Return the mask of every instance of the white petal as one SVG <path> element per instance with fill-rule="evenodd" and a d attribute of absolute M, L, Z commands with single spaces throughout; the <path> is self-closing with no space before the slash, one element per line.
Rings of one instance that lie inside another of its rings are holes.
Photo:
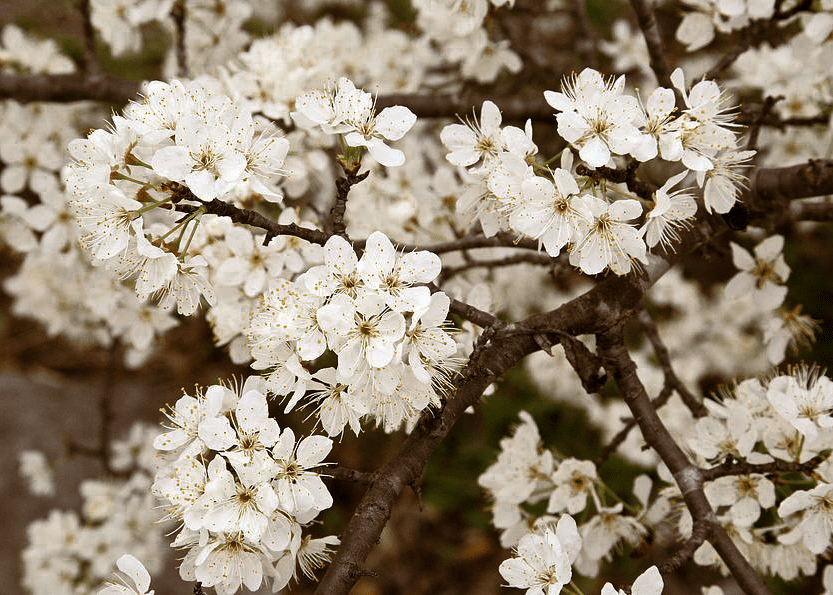
<path fill-rule="evenodd" d="M 151 165 L 156 173 L 164 177 L 174 181 L 182 181 L 192 168 L 193 162 L 186 148 L 179 146 L 169 146 L 158 150 L 151 159 Z"/>
<path fill-rule="evenodd" d="M 392 106 L 384 109 L 376 116 L 374 130 L 389 140 L 398 140 L 413 127 L 417 118 L 415 114 L 409 109 L 403 106 Z"/>
<path fill-rule="evenodd" d="M 242 396 L 236 407 L 236 416 L 239 427 L 246 434 L 252 434 L 258 431 L 268 417 L 268 406 L 265 395 L 257 391 L 249 391 Z"/>
<path fill-rule="evenodd" d="M 607 164 L 610 159 L 610 151 L 606 144 L 602 140 L 597 137 L 592 137 L 587 143 L 583 145 L 579 151 L 579 155 L 590 167 L 595 168 L 601 167 Z"/>
<path fill-rule="evenodd" d="M 332 447 L 332 440 L 323 436 L 310 436 L 301 441 L 298 447 L 296 459 L 299 464 L 306 468 L 314 467 L 320 464 L 330 451 Z"/>
<path fill-rule="evenodd" d="M 431 283 L 439 274 L 441 270 L 441 259 L 435 254 L 428 251 L 417 251 L 403 255 L 399 265 L 400 278 L 407 283 Z"/>
<path fill-rule="evenodd" d="M 130 578 L 136 584 L 137 588 L 140 593 L 145 593 L 148 589 L 150 585 L 150 576 L 148 572 L 141 562 L 133 556 L 129 554 L 125 554 L 118 559 L 116 563 L 117 567 Z"/>
<path fill-rule="evenodd" d="M 367 142 L 367 147 L 370 154 L 379 164 L 389 167 L 401 166 L 405 161 L 405 154 L 400 150 L 392 148 L 379 139 L 373 138 Z"/>
<path fill-rule="evenodd" d="M 235 443 L 236 434 L 231 427 L 228 419 L 224 416 L 205 419 L 199 425 L 199 435 L 201 440 L 212 450 L 221 451 L 228 449 Z"/>
<path fill-rule="evenodd" d="M 641 574 L 634 582 L 632 586 L 632 595 L 659 595 L 662 591 L 664 584 L 661 576 L 656 566 L 652 566 Z"/>

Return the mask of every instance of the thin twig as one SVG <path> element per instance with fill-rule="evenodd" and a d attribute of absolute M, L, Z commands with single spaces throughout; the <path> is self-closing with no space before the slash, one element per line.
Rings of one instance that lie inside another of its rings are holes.
<path fill-rule="evenodd" d="M 624 443 L 632 429 L 637 426 L 636 420 L 631 417 L 623 420 L 624 424 L 623 428 L 617 433 L 603 449 L 599 456 L 594 461 L 597 467 L 603 463 L 617 450 L 619 446 Z M 652 400 L 652 404 L 657 410 L 667 403 L 673 393 L 673 389 L 666 384 L 655 399 Z"/>
<path fill-rule="evenodd" d="M 455 240 L 422 246 L 400 243 L 395 244 L 397 249 L 403 251 L 426 250 L 438 254 L 478 248 L 507 247 L 524 249 L 539 252 L 540 248 L 537 241 L 530 238 L 519 238 L 510 233 L 502 232 L 490 237 L 481 234 L 469 235 Z"/>
<path fill-rule="evenodd" d="M 186 11 L 185 0 L 176 0 L 171 9 L 171 17 L 173 18 L 175 34 L 174 38 L 177 69 L 179 77 L 189 77 L 189 70 L 186 49 L 186 19 L 187 15 Z"/>
<path fill-rule="evenodd" d="M 797 472 L 809 474 L 828 459 L 831 453 L 826 451 L 802 463 L 778 460 L 761 464 L 754 464 L 735 461 L 724 463 L 718 466 L 702 470 L 703 481 L 709 481 L 726 476 L 758 474 L 764 474 L 778 472 Z"/>
<path fill-rule="evenodd" d="M 598 41 L 597 36 L 588 17 L 585 0 L 571 0 L 571 12 L 578 31 L 576 42 L 576 49 L 584 65 L 598 70 Z"/>
<path fill-rule="evenodd" d="M 346 165 L 342 163 L 341 165 L 346 176 L 337 178 L 336 183 L 337 191 L 333 205 L 330 210 L 329 217 L 324 223 L 325 231 L 330 235 L 337 235 L 349 240 L 346 230 L 346 224 L 344 220 L 346 209 L 348 195 L 352 187 L 365 179 L 369 174 L 371 170 L 367 170 L 359 175 L 358 170 L 361 163 L 356 163 L 350 166 Z"/>
<path fill-rule="evenodd" d="M 320 475 L 338 480 L 355 482 L 361 484 L 366 485 L 372 482 L 374 478 L 374 473 L 365 472 L 352 469 L 338 465 L 333 466 L 322 466 L 315 469 Z"/>
<path fill-rule="evenodd" d="M 674 573 L 686 563 L 694 554 L 697 549 L 701 546 L 708 536 L 711 527 L 709 523 L 697 518 L 693 519 L 692 534 L 682 547 L 675 551 L 672 556 L 657 566 L 660 572 L 664 574 Z"/>
<path fill-rule="evenodd" d="M 639 25 L 647 44 L 650 57 L 650 65 L 660 85 L 669 88 L 674 88 L 671 82 L 670 75 L 671 71 L 669 67 L 662 39 L 653 9 L 653 3 L 648 0 L 629 0 L 636 14 Z"/>
<path fill-rule="evenodd" d="M 648 312 L 643 309 L 638 313 L 638 319 L 646 336 L 651 343 L 664 374 L 665 382 L 677 392 L 695 418 L 704 417 L 708 412 L 702 401 L 690 392 L 674 371 L 669 352 L 661 338 L 655 323 Z"/>
<path fill-rule="evenodd" d="M 771 112 L 764 115 L 761 114 L 761 108 L 755 106 L 748 107 L 741 112 L 736 119 L 736 123 L 749 126 L 758 123 L 762 126 L 776 128 L 783 131 L 788 127 L 799 127 L 826 126 L 830 120 L 829 116 L 822 114 L 815 116 L 782 118 L 777 114 Z"/>
<path fill-rule="evenodd" d="M 496 268 L 520 264 L 533 264 L 547 266 L 551 266 L 555 259 L 547 254 L 537 253 L 522 253 L 499 258 L 478 260 L 474 259 L 462 265 L 447 267 L 442 271 L 441 276 L 443 282 L 448 279 L 473 268 Z"/>
<path fill-rule="evenodd" d="M 758 138 L 762 124 L 769 115 L 777 102 L 783 99 L 785 96 L 768 96 L 766 97 L 759 113 L 750 126 L 749 136 L 746 147 L 746 150 L 757 150 Z"/>
<path fill-rule="evenodd" d="M 630 191 L 642 198 L 646 200 L 652 200 L 654 194 L 657 189 L 656 187 L 641 180 L 636 176 L 636 171 L 641 163 L 637 160 L 631 159 L 624 170 L 603 166 L 593 170 L 582 164 L 578 164 L 576 168 L 576 174 L 589 177 L 597 186 L 603 179 L 618 183 L 625 183 Z"/>
<path fill-rule="evenodd" d="M 206 213 L 229 217 L 234 222 L 260 228 L 267 232 L 263 244 L 267 245 L 273 237 L 284 235 L 295 236 L 315 244 L 324 245 L 331 235 L 319 230 L 303 227 L 293 223 L 284 225 L 276 223 L 267 217 L 256 211 L 242 208 L 218 199 L 214 199 L 203 204 Z M 190 205 L 177 205 L 177 211 L 188 213 L 194 212 L 198 207 Z"/>
<path fill-rule="evenodd" d="M 100 74 L 100 66 L 98 62 L 95 47 L 95 32 L 92 24 L 90 0 L 77 0 L 77 6 L 82 18 L 82 28 L 84 44 L 84 48 L 81 60 L 81 72 L 94 77 Z"/>
<path fill-rule="evenodd" d="M 455 314 L 468 321 L 483 328 L 492 327 L 502 327 L 504 323 L 498 318 L 471 305 L 456 299 L 452 299 L 449 308 L 450 313 Z"/>

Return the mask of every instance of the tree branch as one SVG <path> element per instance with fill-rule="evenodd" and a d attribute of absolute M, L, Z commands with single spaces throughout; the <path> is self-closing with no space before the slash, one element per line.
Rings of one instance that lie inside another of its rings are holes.
<path fill-rule="evenodd" d="M 702 472 L 691 463 L 660 420 L 636 372 L 636 366 L 630 357 L 625 346 L 621 326 L 597 335 L 598 352 L 606 368 L 615 380 L 621 394 L 635 418 L 646 441 L 659 455 L 673 475 L 692 517 L 707 525 L 707 538 L 726 564 L 746 594 L 761 595 L 770 593 L 761 578 L 754 570 L 722 528 L 704 493 Z"/>
<path fill-rule="evenodd" d="M 545 266 L 551 266 L 558 260 L 545 253 L 535 253 L 523 252 L 523 253 L 511 255 L 506 257 L 480 260 L 474 259 L 464 264 L 445 268 L 441 273 L 442 282 L 443 281 L 473 268 L 479 268 L 488 267 L 490 268 L 508 266 L 519 264 L 533 264 Z"/>
<path fill-rule="evenodd" d="M 704 76 L 705 79 L 714 79 L 735 62 L 739 56 L 748 50 L 765 42 L 774 47 L 787 41 L 789 37 L 785 35 L 783 28 L 783 21 L 790 18 L 799 12 L 810 9 L 813 0 L 803 0 L 791 9 L 783 13 L 779 11 L 770 19 L 753 20 L 745 27 L 737 32 L 738 39 L 718 61 Z"/>
<path fill-rule="evenodd" d="M 693 519 L 692 535 L 683 545 L 680 549 L 676 550 L 672 556 L 657 566 L 660 572 L 664 574 L 676 572 L 681 567 L 693 556 L 695 552 L 703 543 L 706 539 L 711 529 L 710 523 L 697 518 Z"/>
<path fill-rule="evenodd" d="M 662 39 L 653 9 L 653 3 L 648 0 L 629 0 L 636 14 L 639 25 L 647 44 L 650 57 L 650 65 L 658 81 L 661 86 L 674 89 L 670 77 L 671 70 L 668 64 Z"/>
<path fill-rule="evenodd" d="M 44 101 L 67 102 L 91 100 L 123 105 L 136 96 L 140 86 L 139 82 L 120 79 L 103 73 L 80 73 L 49 75 L 24 75 L 20 76 L 0 75 L 0 99 L 10 98 L 23 103 L 33 101 Z"/>
<path fill-rule="evenodd" d="M 338 465 L 333 466 L 322 466 L 315 469 L 316 472 L 325 477 L 330 477 L 337 480 L 348 481 L 366 485 L 372 483 L 374 475 L 375 474 L 356 470 Z"/>
<path fill-rule="evenodd" d="M 82 25 L 84 48 L 81 64 L 81 71 L 86 74 L 94 76 L 100 74 L 100 66 L 97 59 L 95 48 L 95 34 L 91 19 L 91 13 L 90 0 L 78 0 L 77 6 L 82 18 Z"/>
<path fill-rule="evenodd" d="M 337 192 L 334 203 L 329 212 L 329 217 L 324 223 L 325 231 L 330 235 L 338 235 L 348 240 L 344 218 L 347 202 L 347 198 L 351 188 L 355 185 L 366 179 L 371 170 L 367 170 L 361 174 L 357 174 L 360 166 L 360 161 L 349 166 L 341 162 L 341 165 L 346 177 L 338 177 L 336 181 Z"/>
<path fill-rule="evenodd" d="M 661 338 L 655 323 L 648 312 L 643 309 L 638 313 L 638 319 L 647 337 L 651 343 L 664 374 L 666 384 L 677 392 L 694 417 L 702 417 L 707 414 L 707 410 L 700 399 L 693 395 L 675 373 L 668 350 Z"/>
<path fill-rule="evenodd" d="M 830 452 L 820 454 L 803 463 L 778 460 L 769 463 L 757 464 L 744 463 L 736 461 L 725 463 L 709 469 L 702 470 L 703 481 L 710 481 L 724 476 L 758 474 L 762 474 L 778 472 L 799 472 L 809 474 L 829 458 Z"/>
<path fill-rule="evenodd" d="M 185 0 L 176 0 L 171 8 L 171 16 L 174 23 L 175 33 L 175 51 L 178 75 L 186 78 L 189 76 L 189 72 L 186 49 L 186 11 Z"/>
<path fill-rule="evenodd" d="M 484 347 L 476 361 L 470 361 L 467 367 L 473 372 L 459 378 L 456 392 L 446 400 L 445 406 L 435 415 L 426 415 L 393 456 L 379 470 L 341 536 L 341 544 L 334 557 L 316 592 L 329 595 L 347 594 L 361 575 L 364 561 L 390 517 L 392 507 L 404 488 L 417 482 L 430 455 L 468 407 L 477 403 L 486 387 L 496 378 L 534 348 L 530 337 L 517 337 Z"/>
<path fill-rule="evenodd" d="M 272 238 L 279 235 L 291 235 L 319 245 L 324 245 L 329 238 L 329 234 L 319 230 L 299 226 L 295 223 L 284 225 L 278 224 L 256 211 L 240 208 L 219 199 L 215 199 L 204 204 L 207 213 L 229 217 L 233 222 L 263 228 L 267 233 L 264 239 L 264 245 L 269 243 Z M 191 212 L 197 208 L 185 205 L 177 205 L 177 211 Z"/>
<path fill-rule="evenodd" d="M 636 425 L 636 420 L 632 418 L 622 419 L 625 425 L 611 440 L 604 448 L 601 453 L 594 461 L 598 468 L 611 454 L 615 452 L 618 448 L 627 438 L 630 432 Z M 666 404 L 673 392 L 671 385 L 665 384 L 657 397 L 652 400 L 652 406 L 657 410 Z"/>
<path fill-rule="evenodd" d="M 759 168 L 753 173 L 750 191 L 752 198 L 753 208 L 757 202 L 770 203 L 784 202 L 797 199 L 833 194 L 833 160 L 810 159 L 806 163 L 780 168 Z"/>
<path fill-rule="evenodd" d="M 576 167 L 576 173 L 583 176 L 587 176 L 593 180 L 596 185 L 603 179 L 618 183 L 625 183 L 628 187 L 628 189 L 638 196 L 646 200 L 652 200 L 657 187 L 640 180 L 636 175 L 636 171 L 641 163 L 635 159 L 631 159 L 624 170 L 602 166 L 593 170 L 589 169 L 586 165 L 580 163 Z"/>
<path fill-rule="evenodd" d="M 519 248 L 535 251 L 537 253 L 540 249 L 537 241 L 529 238 L 520 238 L 511 233 L 501 232 L 489 238 L 481 234 L 468 235 L 458 239 L 446 242 L 421 246 L 406 244 L 396 244 L 397 249 L 405 251 L 426 250 L 438 254 L 478 248 L 506 247 Z"/>
<path fill-rule="evenodd" d="M 0 98 L 12 98 L 19 102 L 42 101 L 66 102 L 92 100 L 124 105 L 138 94 L 141 82 L 121 79 L 105 73 L 95 77 L 88 73 L 70 73 L 72 74 L 26 76 L 0 75 Z M 524 121 L 529 119 L 553 122 L 554 109 L 544 101 L 543 93 L 525 97 L 468 92 L 459 95 L 443 94 L 399 94 L 379 95 L 376 100 L 377 110 L 396 105 L 405 105 L 420 118 L 452 118 L 466 115 L 479 108 L 485 100 L 491 100 L 500 107 L 504 121 Z"/>

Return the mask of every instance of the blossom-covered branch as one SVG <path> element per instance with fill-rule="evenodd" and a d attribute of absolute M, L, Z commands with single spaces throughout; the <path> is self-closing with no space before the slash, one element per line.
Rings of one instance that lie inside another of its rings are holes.
<path fill-rule="evenodd" d="M 703 479 L 701 471 L 691 463 L 660 420 L 636 372 L 636 367 L 628 355 L 620 326 L 598 335 L 599 353 L 605 367 L 614 378 L 625 401 L 632 412 L 648 444 L 655 449 L 674 476 L 684 500 L 694 518 L 710 526 L 706 537 L 714 546 L 744 591 L 751 594 L 760 595 L 768 594 L 769 590 L 717 521 L 714 511 L 709 503 L 703 490 Z"/>

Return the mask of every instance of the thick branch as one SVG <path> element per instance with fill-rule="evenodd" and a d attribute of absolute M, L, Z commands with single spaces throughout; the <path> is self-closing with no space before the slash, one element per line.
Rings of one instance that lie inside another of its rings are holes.
<path fill-rule="evenodd" d="M 781 168 L 761 168 L 756 171 L 752 180 L 751 193 L 754 202 L 771 202 L 775 203 L 803 198 L 833 194 L 833 160 L 812 159 L 805 163 Z"/>
<path fill-rule="evenodd" d="M 138 93 L 141 82 L 120 79 L 109 75 L 92 76 L 88 74 L 76 73 L 74 74 L 24 76 L 0 75 L 0 98 L 11 98 L 20 102 L 41 101 L 68 102 L 84 100 L 95 100 L 124 105 Z M 468 93 L 460 95 L 426 93 L 422 94 L 401 94 L 379 95 L 376 101 L 376 110 L 395 105 L 405 105 L 420 118 L 450 118 L 471 114 L 474 109 L 479 109 L 484 100 L 491 100 L 499 106 L 505 121 L 523 121 L 528 118 L 553 122 L 554 109 L 544 101 L 543 93 L 528 97 L 474 93 Z"/>
<path fill-rule="evenodd" d="M 621 326 L 596 336 L 598 350 L 606 369 L 614 378 L 621 394 L 634 416 L 647 443 L 656 451 L 672 473 L 693 519 L 708 525 L 707 538 L 726 564 L 745 593 L 760 595 L 769 593 L 767 587 L 722 528 L 703 491 L 703 479 L 701 471 L 691 463 L 660 420 L 636 372 L 636 366 L 630 357 L 624 343 Z"/>
<path fill-rule="evenodd" d="M 458 389 L 437 416 L 424 418 L 395 455 L 379 470 L 342 536 L 342 542 L 332 564 L 319 587 L 318 593 L 346 594 L 361 575 L 365 558 L 376 541 L 389 517 L 392 506 L 403 489 L 418 479 L 429 456 L 465 409 L 478 401 L 484 389 L 498 376 L 528 354 L 541 349 L 531 329 L 538 327 L 554 333 L 552 344 L 559 341 L 556 331 L 564 331 L 574 335 L 596 332 L 609 328 L 639 307 L 644 292 L 670 268 L 671 263 L 657 256 L 651 256 L 644 274 L 625 277 L 609 277 L 581 296 L 548 313 L 538 315 L 517 324 L 492 327 L 489 341 L 484 341 L 458 379 Z"/>
<path fill-rule="evenodd" d="M 604 332 L 621 321 L 631 317 L 640 309 L 644 292 L 669 270 L 679 256 L 650 254 L 641 274 L 634 274 L 627 276 L 609 276 L 585 293 L 553 311 L 533 315 L 522 321 L 506 325 L 497 335 L 544 334 L 562 331 L 574 336 Z"/>
<path fill-rule="evenodd" d="M 73 73 L 71 74 L 14 76 L 0 75 L 0 99 L 11 98 L 19 102 L 42 101 L 67 102 L 93 100 L 123 105 L 136 96 L 139 90 L 140 82 L 119 79 L 102 73 Z"/>

